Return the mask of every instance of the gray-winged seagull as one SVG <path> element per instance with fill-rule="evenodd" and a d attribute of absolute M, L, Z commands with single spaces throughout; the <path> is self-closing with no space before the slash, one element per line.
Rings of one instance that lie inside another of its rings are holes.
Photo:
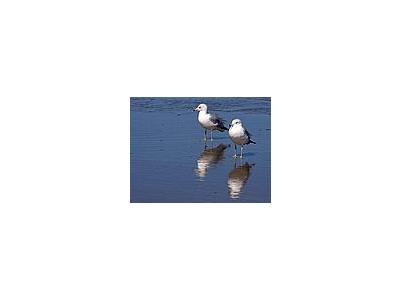
<path fill-rule="evenodd" d="M 201 126 L 205 129 L 204 134 L 204 139 L 206 142 L 207 138 L 207 130 L 211 130 L 211 142 L 213 139 L 212 134 L 213 130 L 217 130 L 221 132 L 222 132 L 229 129 L 225 127 L 223 119 L 215 114 L 213 114 L 207 113 L 207 105 L 205 104 L 199 104 L 198 107 L 193 110 L 194 111 L 198 111 L 198 120 Z"/>
<path fill-rule="evenodd" d="M 233 119 L 230 125 L 229 134 L 229 135 L 232 141 L 234 142 L 235 146 L 235 154 L 234 156 L 236 159 L 237 155 L 237 146 L 235 145 L 240 145 L 241 147 L 241 153 L 240 158 L 244 157 L 243 156 L 243 145 L 246 145 L 251 143 L 256 144 L 255 142 L 251 140 L 251 134 L 244 128 L 240 119 Z"/>

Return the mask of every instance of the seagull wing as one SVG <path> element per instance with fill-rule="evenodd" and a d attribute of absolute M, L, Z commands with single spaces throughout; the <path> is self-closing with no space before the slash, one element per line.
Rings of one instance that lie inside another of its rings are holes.
<path fill-rule="evenodd" d="M 246 128 L 244 128 L 245 133 L 249 138 L 253 135 L 251 134 L 250 134 Z"/>
<path fill-rule="evenodd" d="M 257 143 L 252 140 L 251 139 L 252 134 L 251 134 L 247 131 L 248 130 L 244 128 L 245 133 L 248 137 L 249 141 L 248 139 L 247 145 L 248 144 L 252 143 L 255 144 Z"/>
<path fill-rule="evenodd" d="M 224 130 L 228 130 L 225 126 L 224 124 L 225 120 L 217 115 L 215 114 L 210 114 L 210 121 L 223 131 Z"/>
<path fill-rule="evenodd" d="M 210 114 L 210 121 L 215 124 L 219 124 L 224 122 L 225 120 L 218 116 L 219 115 L 214 114 Z"/>

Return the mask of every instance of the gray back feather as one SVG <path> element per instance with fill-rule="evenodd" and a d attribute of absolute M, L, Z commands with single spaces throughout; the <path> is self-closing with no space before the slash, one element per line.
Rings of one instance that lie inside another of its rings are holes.
<path fill-rule="evenodd" d="M 215 114 L 211 114 L 210 119 L 211 122 L 215 124 L 215 123 L 218 124 L 223 124 L 223 123 L 225 120 L 220 117 L 219 116 Z"/>

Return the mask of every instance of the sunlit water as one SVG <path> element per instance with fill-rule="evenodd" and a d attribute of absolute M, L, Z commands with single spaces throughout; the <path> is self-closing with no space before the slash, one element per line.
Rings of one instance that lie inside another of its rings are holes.
<path fill-rule="evenodd" d="M 131 202 L 271 202 L 271 143 L 270 98 L 131 98 L 131 154 L 131 188 Z M 226 120 L 226 126 L 233 118 L 239 118 L 251 134 L 253 139 L 257 144 L 245 145 L 243 159 L 233 159 L 234 148 L 227 132 L 220 132 L 214 131 L 212 144 L 209 140 L 204 145 L 203 137 L 204 133 L 197 120 L 197 112 L 192 111 L 199 103 L 206 103 L 210 112 L 215 112 Z"/>

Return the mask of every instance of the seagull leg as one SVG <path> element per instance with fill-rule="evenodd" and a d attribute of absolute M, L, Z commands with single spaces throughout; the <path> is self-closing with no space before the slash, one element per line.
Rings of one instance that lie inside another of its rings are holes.
<path fill-rule="evenodd" d="M 241 145 L 241 153 L 240 158 L 243 158 L 243 145 Z"/>
<path fill-rule="evenodd" d="M 213 141 L 213 136 L 212 133 L 213 135 L 213 130 L 211 128 L 211 141 Z"/>
<path fill-rule="evenodd" d="M 233 157 L 236 158 L 237 156 L 237 148 L 236 144 L 234 145 L 235 149 L 235 153 Z"/>
<path fill-rule="evenodd" d="M 204 141 L 208 140 L 207 139 L 207 129 L 205 129 L 204 132 Z"/>

